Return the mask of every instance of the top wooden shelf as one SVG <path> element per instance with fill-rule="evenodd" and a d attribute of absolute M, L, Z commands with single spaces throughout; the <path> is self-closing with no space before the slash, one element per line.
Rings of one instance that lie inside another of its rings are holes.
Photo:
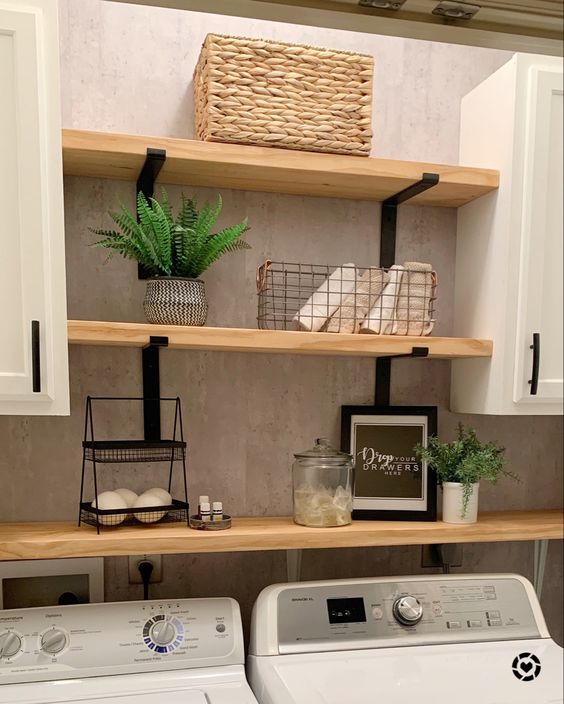
<path fill-rule="evenodd" d="M 563 535 L 563 517 L 561 509 L 541 511 L 512 511 L 480 514 L 478 523 L 457 525 L 439 522 L 354 521 L 352 525 L 338 528 L 309 528 L 296 525 L 290 517 L 269 517 L 235 518 L 231 529 L 224 531 L 196 531 L 179 524 L 132 527 L 126 526 L 104 530 L 98 536 L 93 528 L 68 522 L 38 523 L 0 523 L 0 560 L 36 559 L 147 554 L 201 553 L 246 551 L 415 545 L 441 543 L 461 543 L 561 539 Z"/>
<path fill-rule="evenodd" d="M 65 129 L 62 136 L 64 173 L 70 175 L 137 181 L 148 147 L 166 149 L 167 158 L 158 178 L 161 183 L 305 195 L 383 201 L 420 180 L 424 171 L 440 174 L 440 184 L 409 200 L 414 205 L 459 207 L 499 187 L 499 172 L 494 170 L 406 161 L 312 153 L 272 148 L 213 143 L 182 139 L 94 132 Z"/>

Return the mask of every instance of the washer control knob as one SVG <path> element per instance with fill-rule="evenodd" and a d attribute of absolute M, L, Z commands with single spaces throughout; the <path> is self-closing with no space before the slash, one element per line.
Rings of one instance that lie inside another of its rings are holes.
<path fill-rule="evenodd" d="M 162 620 L 153 624 L 150 630 L 150 636 L 153 642 L 158 645 L 168 645 L 173 642 L 176 636 L 176 630 L 173 624 L 168 620 Z"/>
<path fill-rule="evenodd" d="M 2 658 L 6 659 L 12 657 L 18 653 L 21 647 L 22 641 L 21 637 L 17 633 L 10 631 L 5 631 L 0 633 L 0 659 Z"/>
<path fill-rule="evenodd" d="M 423 608 L 418 599 L 412 596 L 406 596 L 398 598 L 394 603 L 392 610 L 395 618 L 400 624 L 408 626 L 413 626 L 420 622 L 423 616 Z"/>
<path fill-rule="evenodd" d="M 41 642 L 40 647 L 41 651 L 50 655 L 55 655 L 61 652 L 67 644 L 67 640 L 66 633 L 59 629 L 53 628 L 44 633 L 41 637 Z"/>

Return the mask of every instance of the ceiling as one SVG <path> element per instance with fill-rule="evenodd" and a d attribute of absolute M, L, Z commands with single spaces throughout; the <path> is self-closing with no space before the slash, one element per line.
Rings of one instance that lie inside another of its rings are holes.
<path fill-rule="evenodd" d="M 405 0 L 398 11 L 359 6 L 359 0 L 112 0 L 141 4 L 287 22 L 298 24 L 329 27 L 380 34 L 393 35 L 527 52 L 562 55 L 564 0 L 469 0 L 480 8 L 471 20 L 448 19 L 431 13 L 440 0 Z"/>

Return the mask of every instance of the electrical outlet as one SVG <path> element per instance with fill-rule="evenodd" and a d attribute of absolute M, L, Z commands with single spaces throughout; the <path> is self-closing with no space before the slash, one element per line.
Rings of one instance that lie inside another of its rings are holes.
<path fill-rule="evenodd" d="M 460 544 L 438 544 L 422 545 L 422 551 L 421 566 L 424 568 L 443 568 L 443 561 L 451 567 L 461 567 L 463 562 L 463 546 Z"/>
<path fill-rule="evenodd" d="M 142 584 L 142 579 L 138 567 L 141 561 L 150 561 L 154 567 L 150 577 L 150 583 L 157 583 L 162 581 L 162 555 L 144 555 L 140 556 L 129 556 L 129 584 Z"/>

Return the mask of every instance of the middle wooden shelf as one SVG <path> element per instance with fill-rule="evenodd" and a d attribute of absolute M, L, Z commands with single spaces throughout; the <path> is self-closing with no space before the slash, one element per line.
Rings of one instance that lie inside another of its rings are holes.
<path fill-rule="evenodd" d="M 414 347 L 427 347 L 429 351 L 428 357 L 442 359 L 471 358 L 488 358 L 492 356 L 493 344 L 491 340 L 469 338 L 402 336 L 297 332 L 231 328 L 167 326 L 141 323 L 70 320 L 68 324 L 68 344 L 106 346 L 143 347 L 149 344 L 151 336 L 168 337 L 168 347 L 174 349 L 213 350 L 219 351 L 273 353 L 307 355 L 336 356 L 381 357 L 410 354 Z"/>

